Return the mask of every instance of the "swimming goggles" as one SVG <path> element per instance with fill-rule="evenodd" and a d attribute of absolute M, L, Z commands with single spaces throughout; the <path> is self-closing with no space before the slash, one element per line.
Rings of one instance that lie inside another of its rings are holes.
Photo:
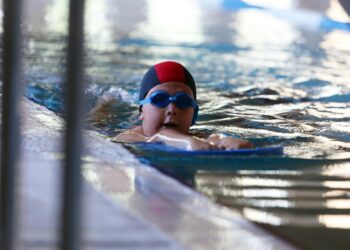
<path fill-rule="evenodd" d="M 140 105 L 148 104 L 149 103 L 159 108 L 164 108 L 170 104 L 170 103 L 174 103 L 178 108 L 182 109 L 186 109 L 192 107 L 194 108 L 194 114 L 192 122 L 192 126 L 194 124 L 197 117 L 199 107 L 195 100 L 188 94 L 184 92 L 178 92 L 174 95 L 172 96 L 167 92 L 163 90 L 158 90 L 154 92 L 150 95 L 150 96 L 144 99 L 139 102 Z"/>

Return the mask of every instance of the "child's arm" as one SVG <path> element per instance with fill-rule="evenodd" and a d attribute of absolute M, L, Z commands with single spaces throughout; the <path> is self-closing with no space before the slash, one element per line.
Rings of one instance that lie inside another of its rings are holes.
<path fill-rule="evenodd" d="M 148 139 L 147 142 L 152 142 L 159 141 L 163 142 L 168 145 L 188 150 L 204 150 L 217 149 L 217 148 L 214 144 L 209 141 L 194 136 L 183 134 L 177 131 L 170 129 L 166 129 L 159 131 L 159 132 Z"/>
<path fill-rule="evenodd" d="M 88 120 L 94 122 L 98 122 L 102 121 L 112 113 L 112 107 L 117 103 L 117 99 L 116 99 L 113 97 L 106 97 L 100 99 L 97 104 L 89 113 Z"/>
<path fill-rule="evenodd" d="M 114 137 L 112 140 L 116 142 L 146 142 L 148 139 L 149 138 L 145 136 L 135 130 L 128 130 L 128 131 L 121 133 Z"/>
<path fill-rule="evenodd" d="M 247 141 L 242 140 L 224 136 L 225 135 L 214 134 L 209 136 L 207 140 L 194 136 L 183 134 L 179 132 L 172 129 L 164 129 L 160 131 L 156 134 L 150 137 L 143 135 L 142 131 L 140 126 L 130 130 L 122 133 L 113 138 L 113 141 L 122 142 L 162 142 L 168 145 L 183 149 L 190 150 L 200 150 L 221 149 L 226 150 L 242 148 L 252 148 L 255 146 L 253 144 Z"/>
<path fill-rule="evenodd" d="M 229 136 L 227 136 L 220 134 L 211 134 L 207 139 L 207 140 L 215 145 L 220 149 L 228 150 L 244 148 L 254 148 L 254 144 L 248 141 L 243 140 L 234 138 Z"/>

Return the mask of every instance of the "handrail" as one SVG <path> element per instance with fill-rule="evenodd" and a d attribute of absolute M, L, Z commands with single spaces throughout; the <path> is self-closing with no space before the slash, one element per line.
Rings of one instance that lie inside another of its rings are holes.
<path fill-rule="evenodd" d="M 82 187 L 81 168 L 82 129 L 84 114 L 84 109 L 85 105 L 84 98 L 83 71 L 83 27 L 84 5 L 84 0 L 70 0 L 69 17 L 69 29 L 66 76 L 65 89 L 66 128 L 65 137 L 65 153 L 64 172 L 63 195 L 63 208 L 62 243 L 62 249 L 67 250 L 78 250 L 80 245 L 81 221 L 81 191 Z"/>
<path fill-rule="evenodd" d="M 15 193 L 18 173 L 18 167 L 20 159 L 20 118 L 20 98 L 23 92 L 21 75 L 21 42 L 22 40 L 20 24 L 21 25 L 22 0 L 3 0 L 3 7 L 4 12 L 3 23 L 3 77 L 2 100 L 2 150 L 1 165 L 0 222 L 0 249 L 5 250 L 11 250 L 16 249 L 15 243 L 16 241 L 16 214 L 17 208 L 16 191 Z"/>

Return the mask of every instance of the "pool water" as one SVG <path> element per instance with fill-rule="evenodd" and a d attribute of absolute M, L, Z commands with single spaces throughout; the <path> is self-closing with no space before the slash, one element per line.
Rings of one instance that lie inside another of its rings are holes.
<path fill-rule="evenodd" d="M 188 68 L 196 80 L 200 110 L 198 122 L 192 130 L 205 133 L 228 133 L 251 141 L 259 147 L 270 146 L 284 146 L 285 155 L 276 157 L 201 156 L 180 158 L 169 155 L 147 154 L 134 150 L 139 157 L 221 204 L 238 210 L 247 218 L 272 231 L 296 245 L 308 249 L 344 249 L 350 245 L 350 116 L 350 33 L 346 26 L 322 26 L 318 21 L 324 13 L 334 11 L 334 1 L 317 1 L 321 9 L 316 11 L 301 8 L 314 1 L 301 1 L 298 8 L 295 1 L 287 1 L 279 10 L 244 6 L 233 6 L 230 1 L 189 1 L 141 0 L 112 2 L 108 0 L 89 0 L 87 4 L 86 39 L 86 93 L 89 109 L 106 100 L 116 100 L 105 112 L 102 117 L 87 119 L 87 128 L 111 136 L 139 124 L 137 102 L 139 83 L 144 73 L 151 65 L 164 60 L 177 60 Z M 26 14 L 25 67 L 26 97 L 47 107 L 60 115 L 64 115 L 64 107 L 62 99 L 62 87 L 65 59 L 66 23 L 61 20 L 68 15 L 66 1 L 30 1 L 41 18 Z"/>

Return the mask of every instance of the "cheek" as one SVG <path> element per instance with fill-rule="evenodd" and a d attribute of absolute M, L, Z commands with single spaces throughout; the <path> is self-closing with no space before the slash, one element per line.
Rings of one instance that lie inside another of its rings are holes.
<path fill-rule="evenodd" d="M 163 115 L 162 114 L 162 110 L 152 106 L 148 106 L 145 110 L 145 117 L 146 115 L 148 119 L 148 117 L 154 117 Z"/>
<path fill-rule="evenodd" d="M 152 106 L 148 106 L 148 107 L 145 106 L 143 110 L 142 118 L 144 123 L 148 125 L 149 126 L 156 126 L 161 122 L 163 118 L 163 114 L 162 110 Z"/>
<path fill-rule="evenodd" d="M 184 110 L 182 113 L 182 117 L 183 117 L 182 121 L 183 121 L 182 123 L 184 127 L 189 128 L 191 126 L 193 117 L 194 111 L 193 109 L 188 109 L 190 110 Z"/>

